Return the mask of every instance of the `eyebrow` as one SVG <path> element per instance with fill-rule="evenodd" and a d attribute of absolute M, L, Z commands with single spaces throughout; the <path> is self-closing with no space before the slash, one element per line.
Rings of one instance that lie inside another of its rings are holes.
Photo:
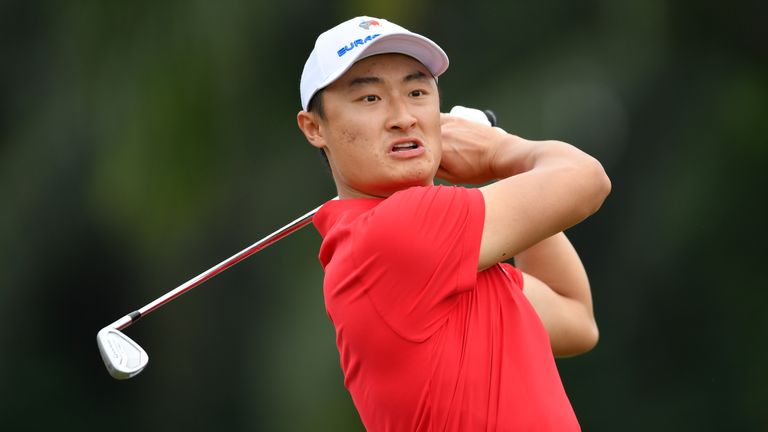
<path fill-rule="evenodd" d="M 408 82 L 418 80 L 425 80 L 428 78 L 427 77 L 424 73 L 420 71 L 417 71 L 413 73 L 406 76 L 403 81 Z"/>
<path fill-rule="evenodd" d="M 358 77 L 353 79 L 349 82 L 348 87 L 354 87 L 363 85 L 368 84 L 376 84 L 382 82 L 381 78 L 373 76 L 367 77 Z"/>
<path fill-rule="evenodd" d="M 355 78 L 350 81 L 347 86 L 351 88 L 352 87 L 360 86 L 368 84 L 378 84 L 384 81 L 380 78 L 375 76 L 364 76 Z M 409 74 L 403 78 L 403 82 L 409 82 L 419 80 L 424 80 L 428 78 L 422 71 L 416 71 L 410 74 Z"/>

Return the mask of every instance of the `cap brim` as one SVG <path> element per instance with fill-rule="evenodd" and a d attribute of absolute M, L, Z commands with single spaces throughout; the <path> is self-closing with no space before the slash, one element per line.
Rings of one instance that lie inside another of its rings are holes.
<path fill-rule="evenodd" d="M 407 55 L 417 60 L 425 66 L 434 77 L 438 77 L 447 70 L 449 63 L 448 57 L 440 47 L 429 39 L 414 33 L 390 33 L 377 37 L 354 55 L 348 65 L 328 77 L 318 87 L 318 91 L 334 82 L 357 62 L 365 58 L 381 54 L 397 53 Z"/>

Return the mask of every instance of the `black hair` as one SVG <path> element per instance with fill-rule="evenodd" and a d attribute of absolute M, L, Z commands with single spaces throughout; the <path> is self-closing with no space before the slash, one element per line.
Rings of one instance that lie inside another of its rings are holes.
<path fill-rule="evenodd" d="M 309 102 L 307 106 L 307 112 L 315 112 L 321 119 L 325 119 L 325 115 L 323 103 L 323 95 L 324 89 L 320 89 L 313 95 Z"/>

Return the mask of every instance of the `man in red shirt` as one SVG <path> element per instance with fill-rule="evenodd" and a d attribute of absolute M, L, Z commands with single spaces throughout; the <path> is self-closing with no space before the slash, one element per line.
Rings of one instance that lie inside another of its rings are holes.
<path fill-rule="evenodd" d="M 610 190 L 610 182 L 599 162 L 569 144 L 553 141 L 532 142 L 494 128 L 440 113 L 437 79 L 448 67 L 448 57 L 434 42 L 385 20 L 358 16 L 320 35 L 306 63 L 301 80 L 302 109 L 296 119 L 307 140 L 326 155 L 341 200 L 326 203 L 313 220 L 323 239 L 319 257 L 325 271 L 324 292 L 327 312 L 334 325 L 345 384 L 368 431 L 477 431 L 496 430 L 577 431 L 579 426 L 557 372 L 554 356 L 576 355 L 594 347 L 598 337 L 587 276 L 577 254 L 562 232 L 597 211 Z M 478 188 L 434 185 L 434 177 L 461 184 L 491 184 Z M 502 262 L 514 256 L 516 267 Z"/>

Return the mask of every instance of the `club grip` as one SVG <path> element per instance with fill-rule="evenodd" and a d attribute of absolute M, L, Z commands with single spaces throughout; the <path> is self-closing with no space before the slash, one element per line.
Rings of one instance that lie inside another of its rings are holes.
<path fill-rule="evenodd" d="M 495 114 L 492 110 L 488 109 L 486 109 L 482 111 L 486 116 L 492 127 L 496 127 L 497 125 L 497 118 Z"/>
<path fill-rule="evenodd" d="M 460 106 L 454 106 L 448 114 L 494 127 L 497 127 L 497 118 L 494 112 L 490 109 L 482 110 Z"/>

